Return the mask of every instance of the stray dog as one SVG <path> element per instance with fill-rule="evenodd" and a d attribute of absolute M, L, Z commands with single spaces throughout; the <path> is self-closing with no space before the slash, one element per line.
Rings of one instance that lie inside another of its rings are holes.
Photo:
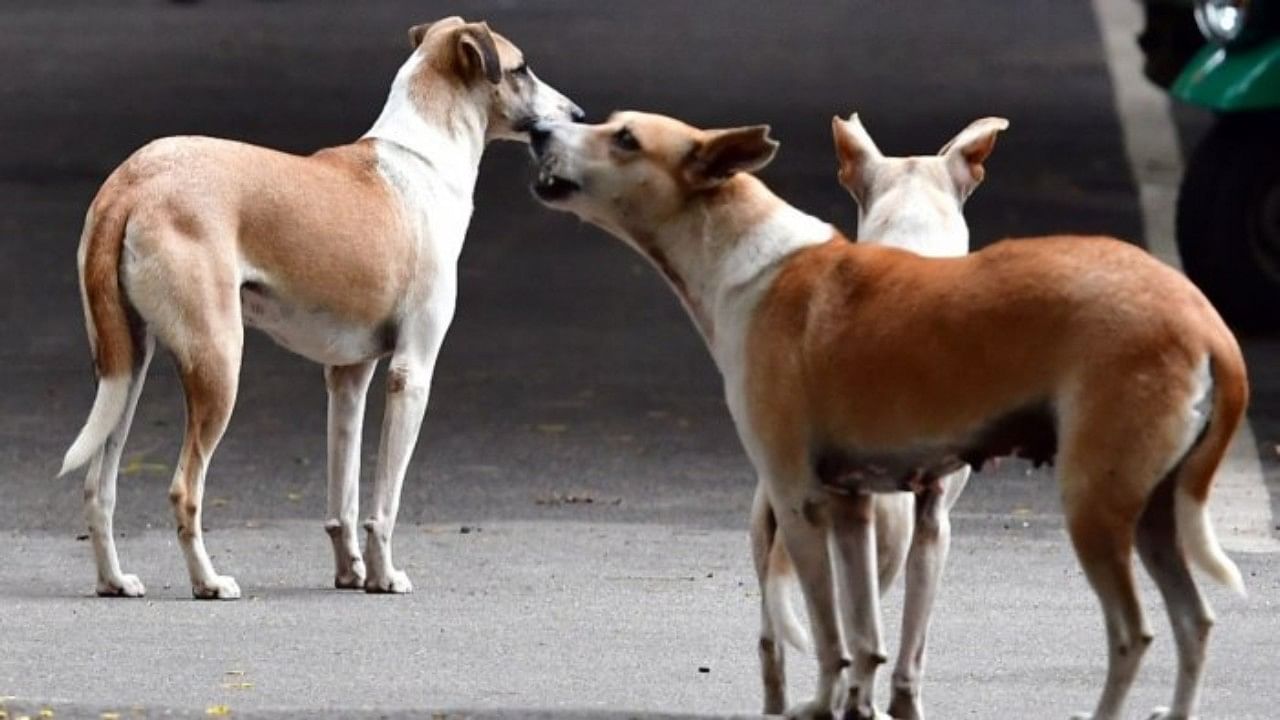
<path fill-rule="evenodd" d="M 753 176 L 777 151 L 766 126 L 703 131 L 667 117 L 626 111 L 599 125 L 550 123 L 533 128 L 530 142 L 540 163 L 533 191 L 545 203 L 610 231 L 648 258 L 679 296 L 706 340 L 723 375 L 729 412 L 761 480 L 806 598 L 820 672 L 815 698 L 789 711 L 794 718 L 830 718 L 842 670 L 854 663 L 844 655 L 827 539 L 849 569 L 842 581 L 854 597 L 877 594 L 872 493 L 906 491 L 994 457 L 1010 455 L 1056 464 L 1067 524 L 1077 556 L 1102 605 L 1109 645 L 1107 683 L 1091 720 L 1116 720 L 1152 635 L 1139 602 L 1132 567 L 1134 545 L 1166 600 L 1180 658 L 1172 708 L 1158 710 L 1157 719 L 1190 718 L 1196 707 L 1212 614 L 1193 581 L 1190 564 L 1243 594 L 1243 578 L 1217 542 L 1206 508 L 1213 477 L 1247 404 L 1247 378 L 1238 344 L 1213 307 L 1187 279 L 1134 246 L 1110 238 L 1054 237 L 1001 242 L 965 257 L 929 259 L 901 249 L 848 241 L 830 226 L 785 203 Z M 855 645 L 879 649 L 878 625 L 866 612 L 848 620 Z M 850 492 L 849 526 L 832 535 L 832 487 Z M 852 670 L 854 689 L 872 683 L 880 658 Z M 870 717 L 871 707 L 851 707 L 845 717 Z"/>
<path fill-rule="evenodd" d="M 179 136 L 155 141 L 136 152 L 109 176 L 88 210 L 78 255 L 82 299 L 99 387 L 87 422 L 67 453 L 60 475 L 91 461 L 85 487 L 86 514 L 96 558 L 99 595 L 143 596 L 144 585 L 120 567 L 111 531 L 118 463 L 157 338 L 176 358 L 186 400 L 186 433 L 169 494 L 195 598 L 235 599 L 241 593 L 232 577 L 216 574 L 202 541 L 201 508 L 206 469 L 228 422 L 236 397 L 245 325 L 260 328 L 281 345 L 324 366 L 328 393 L 328 517 L 325 523 L 336 557 L 335 586 L 398 594 L 412 591 L 411 581 L 392 563 L 391 544 L 402 482 L 423 419 L 436 358 L 455 310 L 458 258 L 473 207 L 472 196 L 482 152 L 492 139 L 523 140 L 535 120 L 581 118 L 581 109 L 533 75 L 518 48 L 487 26 L 453 17 L 410 29 L 414 51 L 395 77 L 386 105 L 370 131 L 357 142 L 302 157 L 219 139 Z M 366 393 L 378 359 L 389 355 L 387 398 L 375 483 L 373 512 L 363 524 L 368 536 L 362 559 L 356 534 L 360 447 Z"/>
<path fill-rule="evenodd" d="M 922 255 L 943 257 L 964 255 L 969 249 L 969 232 L 962 213 L 963 203 L 985 177 L 984 163 L 992 151 L 998 133 L 1008 128 L 1008 120 L 990 117 L 976 120 L 949 141 L 935 156 L 884 157 L 855 113 L 847 122 L 833 117 L 832 130 L 839 163 L 838 178 L 859 205 L 859 240 L 912 250 Z M 965 487 L 972 469 L 966 466 L 918 489 L 913 495 L 881 494 L 874 498 L 878 585 L 882 594 L 906 562 L 906 585 L 902 630 L 889 713 L 894 718 L 918 720 L 924 717 L 921 696 L 927 629 L 950 545 L 949 511 Z M 808 644 L 788 604 L 782 580 L 794 577 L 763 483 L 757 486 L 751 525 L 753 555 L 760 582 L 763 618 L 759 645 L 766 714 L 782 713 L 786 705 L 783 649 L 777 634 L 802 648 Z M 855 505 L 843 494 L 831 498 L 834 531 L 838 532 Z M 856 645 L 848 648 L 856 665 L 885 657 L 884 649 Z M 872 687 L 864 684 L 855 688 L 867 697 L 848 697 L 849 707 L 873 707 Z M 858 601 L 870 604 L 868 621 L 879 622 L 878 596 L 862 593 Z M 855 601 L 843 590 L 836 595 L 843 605 Z M 844 607 L 842 617 L 853 618 L 858 608 Z M 846 643 L 854 638 L 854 628 L 846 628 Z"/>

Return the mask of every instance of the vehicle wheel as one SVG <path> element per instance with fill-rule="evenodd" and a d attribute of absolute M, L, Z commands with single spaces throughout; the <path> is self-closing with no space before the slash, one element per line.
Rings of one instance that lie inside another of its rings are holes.
<path fill-rule="evenodd" d="M 1241 331 L 1280 330 L 1280 114 L 1250 114 L 1222 116 L 1195 150 L 1187 166 L 1177 204 L 1177 239 L 1186 274 L 1201 288 L 1230 325 Z"/>

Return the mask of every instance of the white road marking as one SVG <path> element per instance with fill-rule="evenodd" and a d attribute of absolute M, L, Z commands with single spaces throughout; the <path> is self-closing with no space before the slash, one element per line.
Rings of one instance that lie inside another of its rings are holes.
<path fill-rule="evenodd" d="M 1169 96 L 1142 75 L 1143 57 L 1135 39 L 1143 24 L 1141 4 L 1130 0 L 1091 0 L 1099 24 L 1128 159 L 1139 195 L 1143 218 L 1145 246 L 1162 261 L 1182 270 L 1175 243 L 1175 211 L 1178 187 L 1183 171 L 1182 153 L 1171 116 Z M 1236 435 L 1217 477 L 1210 507 L 1223 546 L 1234 552 L 1280 552 L 1280 544 L 1272 534 L 1275 526 L 1254 433 L 1247 421 Z"/>

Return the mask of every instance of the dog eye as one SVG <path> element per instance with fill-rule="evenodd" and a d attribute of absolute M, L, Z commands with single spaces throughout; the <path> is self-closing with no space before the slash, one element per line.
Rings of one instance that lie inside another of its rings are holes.
<path fill-rule="evenodd" d="M 528 76 L 530 71 L 527 63 L 522 62 L 520 65 L 512 69 L 510 72 L 515 75 Z"/>
<path fill-rule="evenodd" d="M 620 149 L 630 152 L 639 151 L 641 148 L 639 142 L 629 130 L 624 127 L 616 132 L 613 137 L 613 144 Z"/>

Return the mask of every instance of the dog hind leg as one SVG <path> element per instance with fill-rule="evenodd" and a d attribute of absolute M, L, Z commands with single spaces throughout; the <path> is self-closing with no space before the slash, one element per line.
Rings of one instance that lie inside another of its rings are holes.
<path fill-rule="evenodd" d="M 831 501 L 834 544 L 837 549 L 841 597 L 840 607 L 843 618 L 846 644 L 852 652 L 852 665 L 848 670 L 847 696 L 844 703 L 844 717 L 848 720 L 862 720 L 875 717 L 873 694 L 876 673 L 887 657 L 884 647 L 881 621 L 880 590 L 875 529 L 876 496 L 870 493 L 857 493 L 849 496 L 831 496 Z M 903 527 L 909 531 L 910 525 L 904 522 Z"/>
<path fill-rule="evenodd" d="M 1178 652 L 1178 669 L 1173 701 L 1170 707 L 1157 709 L 1151 720 L 1191 720 L 1197 704 L 1208 636 L 1214 621 L 1212 612 L 1197 587 L 1177 538 L 1174 501 L 1177 481 L 1171 478 L 1162 483 L 1153 495 L 1139 522 L 1137 544 L 1141 559 L 1157 585 L 1165 601 Z"/>
<path fill-rule="evenodd" d="M 124 573 L 121 569 L 113 534 L 113 518 L 116 501 L 116 488 L 120 460 L 154 351 L 154 338 L 148 333 L 144 343 L 143 355 L 131 374 L 128 397 L 124 412 L 101 450 L 96 454 L 86 475 L 84 495 L 85 514 L 94 551 L 98 577 L 96 591 L 99 596 L 142 597 L 146 588 L 136 575 Z"/>
<path fill-rule="evenodd" d="M 775 543 L 779 542 L 777 524 L 762 481 L 757 487 L 753 501 L 750 525 L 750 537 L 753 560 L 757 574 L 761 603 L 760 611 L 761 615 L 758 648 L 762 679 L 764 714 L 775 715 L 783 713 L 786 706 L 785 650 L 783 641 L 775 627 L 771 604 L 783 600 L 769 596 L 773 592 L 784 592 L 785 588 L 778 586 L 770 587 L 770 573 L 783 571 L 778 567 L 771 567 L 771 563 L 783 560 L 784 553 L 775 551 Z"/>

